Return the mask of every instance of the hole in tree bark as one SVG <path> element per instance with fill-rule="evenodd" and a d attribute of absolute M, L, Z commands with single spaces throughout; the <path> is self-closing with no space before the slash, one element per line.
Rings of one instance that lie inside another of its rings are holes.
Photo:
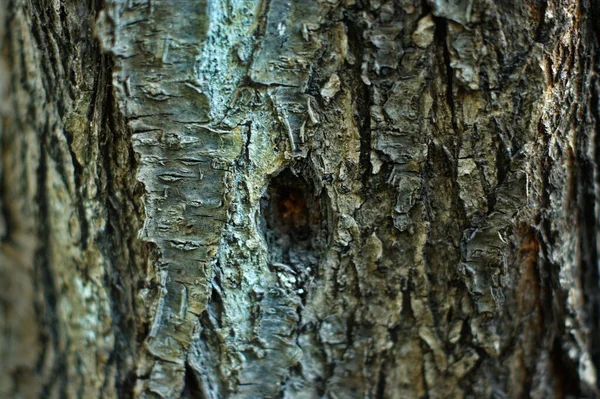
<path fill-rule="evenodd" d="M 185 386 L 184 390 L 182 394 L 182 399 L 205 399 L 206 397 L 203 392 L 191 366 L 187 362 L 185 365 Z"/>
<path fill-rule="evenodd" d="M 265 195 L 262 200 L 263 231 L 270 250 L 271 262 L 290 266 L 295 270 L 315 266 L 318 261 L 318 250 L 324 241 L 326 236 L 323 224 L 320 199 L 315 195 L 315 188 L 311 183 L 301 176 L 295 174 L 290 169 L 286 169 L 272 179 Z"/>

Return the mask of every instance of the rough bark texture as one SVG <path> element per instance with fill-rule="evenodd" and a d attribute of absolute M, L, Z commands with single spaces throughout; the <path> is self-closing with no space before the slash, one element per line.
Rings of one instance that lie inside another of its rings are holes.
<path fill-rule="evenodd" d="M 26 398 L 538 398 L 597 397 L 600 360 L 600 312 L 598 255 L 600 83 L 600 7 L 584 0 L 517 1 L 465 0 L 268 0 L 8 0 L 0 5 L 1 35 L 0 93 L 9 100 L 3 103 L 0 130 L 0 397 Z"/>

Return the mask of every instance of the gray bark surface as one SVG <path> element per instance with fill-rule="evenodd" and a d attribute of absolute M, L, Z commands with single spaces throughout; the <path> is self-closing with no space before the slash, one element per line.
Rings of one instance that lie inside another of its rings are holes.
<path fill-rule="evenodd" d="M 514 1 L 468 0 L 226 0 L 8 0 L 0 6 L 0 94 L 5 100 L 0 112 L 0 398 L 534 398 L 597 397 L 600 360 L 600 315 L 598 245 L 600 182 L 598 164 L 600 6 L 586 0 Z"/>

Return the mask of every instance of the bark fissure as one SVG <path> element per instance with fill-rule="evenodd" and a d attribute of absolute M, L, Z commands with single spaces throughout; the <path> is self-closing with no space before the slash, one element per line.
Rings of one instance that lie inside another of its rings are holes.
<path fill-rule="evenodd" d="M 59 359 L 64 359 L 60 345 L 62 338 L 59 334 L 60 329 L 56 315 L 56 310 L 58 297 L 54 281 L 54 275 L 50 261 L 49 247 L 50 235 L 48 228 L 48 201 L 46 193 L 47 181 L 47 155 L 41 157 L 37 171 L 38 185 L 37 201 L 39 208 L 39 219 L 47 223 L 40 223 L 38 233 L 40 248 L 36 255 L 38 261 L 36 273 L 39 276 L 35 288 L 37 292 L 41 293 L 40 303 L 41 310 L 37 313 L 41 319 L 39 324 L 46 327 L 41 333 L 50 335 L 39 340 L 52 348 L 51 356 L 55 356 Z M 55 385 L 59 386 L 63 395 L 66 388 L 66 383 L 64 373 L 64 360 L 57 360 L 54 364 L 46 378 L 42 383 L 40 391 L 42 395 L 50 397 Z M 49 348 L 46 346 L 42 348 L 38 372 L 43 372 L 45 357 L 50 355 Z M 40 154 L 45 154 L 46 145 L 45 140 L 47 136 L 43 135 L 39 139 L 40 147 Z"/>
<path fill-rule="evenodd" d="M 454 101 L 455 95 L 453 82 L 454 78 L 454 71 L 451 65 L 450 54 L 448 47 L 448 23 L 445 18 L 437 17 L 434 18 L 435 28 L 435 35 L 438 46 L 442 47 L 443 65 L 445 73 L 444 77 L 446 86 L 445 94 L 448 107 L 449 107 L 451 118 L 451 124 L 454 131 L 458 137 L 457 144 L 460 144 L 460 135 L 456 120 L 455 99 Z"/>

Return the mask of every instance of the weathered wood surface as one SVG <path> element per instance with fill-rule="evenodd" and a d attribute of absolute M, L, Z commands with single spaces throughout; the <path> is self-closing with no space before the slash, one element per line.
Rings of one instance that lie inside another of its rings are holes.
<path fill-rule="evenodd" d="M 0 90 L 7 99 L 0 108 L 0 331 L 0 396 L 30 398 L 537 398 L 596 397 L 600 354 L 599 313 L 597 132 L 600 124 L 598 67 L 599 13 L 589 1 L 518 1 L 202 0 L 106 0 L 102 1 L 10 0 L 0 6 L 2 25 Z"/>

